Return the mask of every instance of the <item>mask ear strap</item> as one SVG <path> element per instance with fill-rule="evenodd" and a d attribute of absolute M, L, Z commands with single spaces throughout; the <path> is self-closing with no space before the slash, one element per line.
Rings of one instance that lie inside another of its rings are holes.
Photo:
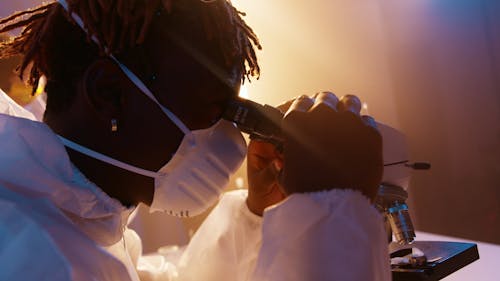
<path fill-rule="evenodd" d="M 159 103 L 159 102 L 156 98 L 143 82 L 129 69 L 125 65 L 121 63 L 112 55 L 109 57 L 120 67 L 123 72 L 129 79 L 133 83 L 147 96 L 158 105 L 161 109 L 174 124 L 185 134 L 189 134 L 190 130 L 178 117 L 165 107 Z"/>
<path fill-rule="evenodd" d="M 119 167 L 125 170 L 151 178 L 156 178 L 158 175 L 158 173 L 147 170 L 134 166 L 128 164 L 115 159 L 87 148 L 82 146 L 67 139 L 63 137 L 58 135 L 59 138 L 65 146 L 93 158 L 109 164 L 115 166 Z"/>
<path fill-rule="evenodd" d="M 140 90 L 161 108 L 161 109 L 174 124 L 186 135 L 190 133 L 190 129 L 176 116 L 172 112 L 162 105 L 159 102 L 149 89 L 144 84 L 134 73 L 123 64 L 116 59 L 111 53 L 109 56 L 120 68 L 124 73 Z M 69 12 L 69 8 L 66 0 L 58 0 L 59 4 L 67 11 L 78 26 L 87 33 L 88 32 L 84 25 L 83 20 L 75 13 Z M 99 42 L 96 36 L 92 36 L 92 40 L 97 43 Z"/>

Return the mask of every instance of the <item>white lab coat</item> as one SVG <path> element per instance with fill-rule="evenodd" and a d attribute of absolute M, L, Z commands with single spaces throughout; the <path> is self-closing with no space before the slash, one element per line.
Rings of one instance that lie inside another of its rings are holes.
<path fill-rule="evenodd" d="M 0 92 L 0 109 L 7 113 L 22 116 L 21 118 L 0 114 L 0 280 L 138 280 L 136 273 L 125 266 L 127 264 L 115 257 L 128 255 L 114 255 L 104 247 L 110 248 L 126 239 L 130 240 L 135 238 L 133 234 L 124 235 L 128 217 L 132 210 L 124 207 L 116 200 L 111 198 L 87 179 L 71 163 L 64 147 L 56 136 L 45 124 L 28 119 L 34 117 L 17 106 Z"/>

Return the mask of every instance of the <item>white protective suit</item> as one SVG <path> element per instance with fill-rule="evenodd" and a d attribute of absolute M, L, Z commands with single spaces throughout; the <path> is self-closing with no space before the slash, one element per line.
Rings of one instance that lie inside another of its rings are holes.
<path fill-rule="evenodd" d="M 35 117 L 17 105 L 0 91 L 0 111 L 23 117 L 21 118 L 0 114 L 0 267 L 0 280 L 138 280 L 136 273 L 126 269 L 127 259 L 118 260 L 115 256 L 129 257 L 118 250 L 114 257 L 104 246 L 112 248 L 124 243 L 123 236 L 130 240 L 136 239 L 133 233 L 123 235 L 128 216 L 132 210 L 124 207 L 116 200 L 111 198 L 89 181 L 71 163 L 64 147 L 56 136 L 45 124 L 31 120 Z M 140 249 L 132 247 L 130 250 L 140 254 Z"/>
<path fill-rule="evenodd" d="M 280 204 L 266 211 L 263 218 L 253 215 L 245 205 L 246 191 L 240 190 L 225 194 L 195 235 L 181 258 L 178 267 L 161 255 L 141 257 L 141 241 L 135 232 L 125 227 L 132 209 L 128 209 L 85 178 L 83 174 L 71 163 L 63 145 L 46 124 L 30 120 L 33 116 L 11 101 L 7 96 L 0 92 L 0 112 L 23 117 L 21 118 L 0 114 L 0 280 L 140 280 L 198 280 L 202 281 L 219 280 L 390 280 L 389 263 L 384 231 L 380 216 L 363 196 L 356 192 L 334 190 L 329 192 L 293 195 Z"/>

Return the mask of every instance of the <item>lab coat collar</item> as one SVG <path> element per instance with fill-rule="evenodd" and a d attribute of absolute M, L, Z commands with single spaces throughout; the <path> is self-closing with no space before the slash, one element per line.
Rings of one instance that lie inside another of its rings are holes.
<path fill-rule="evenodd" d="M 2 146 L 0 154 L 0 182 L 16 192 L 29 196 L 49 199 L 60 209 L 85 233 L 101 245 L 110 245 L 120 240 L 128 218 L 133 209 L 124 207 L 119 201 L 110 197 L 88 179 L 71 163 L 64 147 L 56 136 L 46 124 L 26 119 L 0 114 L 0 142 Z"/>

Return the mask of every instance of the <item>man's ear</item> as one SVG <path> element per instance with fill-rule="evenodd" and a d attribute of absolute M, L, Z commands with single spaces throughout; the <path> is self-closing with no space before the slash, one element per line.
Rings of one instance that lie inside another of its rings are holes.
<path fill-rule="evenodd" d="M 119 118 L 125 102 L 126 93 L 127 89 L 130 89 L 127 78 L 116 63 L 107 58 L 103 58 L 95 61 L 89 66 L 84 74 L 83 81 L 83 92 L 90 106 L 103 118 L 108 120 L 112 118 Z"/>

